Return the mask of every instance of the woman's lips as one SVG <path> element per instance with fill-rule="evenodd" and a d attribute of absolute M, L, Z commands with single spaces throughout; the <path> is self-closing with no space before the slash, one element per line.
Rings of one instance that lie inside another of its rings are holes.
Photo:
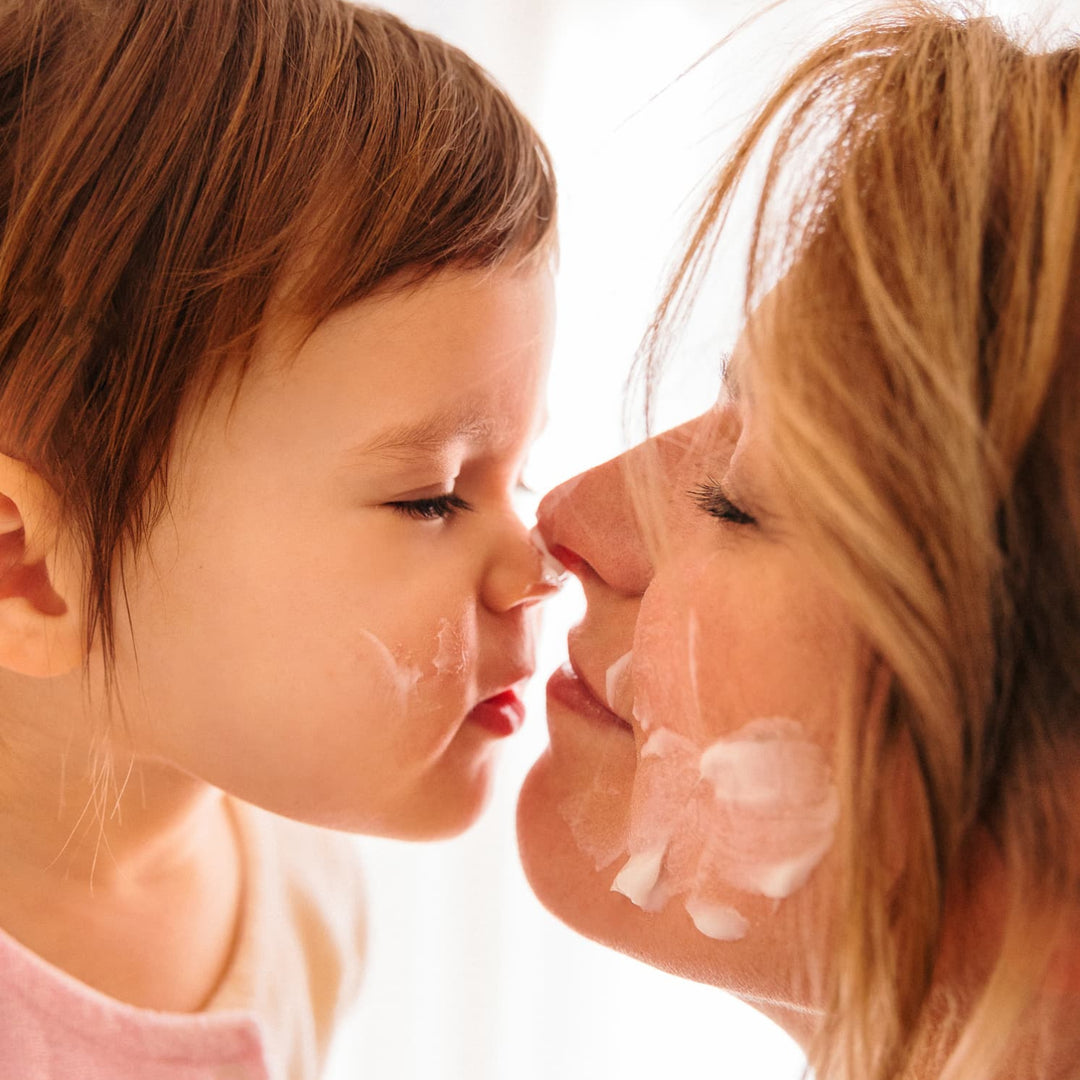
<path fill-rule="evenodd" d="M 632 728 L 624 719 L 606 707 L 592 692 L 584 681 L 578 676 L 568 661 L 554 672 L 547 684 L 548 703 L 555 702 L 576 713 L 595 721 L 622 729 L 628 733 L 632 733 Z"/>
<path fill-rule="evenodd" d="M 525 707 L 513 689 L 502 692 L 478 703 L 467 715 L 467 720 L 478 725 L 498 737 L 506 737 L 516 732 L 522 725 L 525 715 Z"/>

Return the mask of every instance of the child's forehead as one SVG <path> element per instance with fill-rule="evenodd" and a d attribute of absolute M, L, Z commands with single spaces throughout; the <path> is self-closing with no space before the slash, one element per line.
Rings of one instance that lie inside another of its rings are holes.
<path fill-rule="evenodd" d="M 477 271 L 439 274 L 414 288 L 360 300 L 300 334 L 287 311 L 259 339 L 230 420 L 234 434 L 250 429 L 251 438 L 266 440 L 271 429 L 296 444 L 298 454 L 329 454 L 348 465 L 389 469 L 513 455 L 536 436 L 544 418 L 544 384 L 553 333 L 549 274 L 541 269 L 526 275 L 506 268 L 503 272 Z"/>

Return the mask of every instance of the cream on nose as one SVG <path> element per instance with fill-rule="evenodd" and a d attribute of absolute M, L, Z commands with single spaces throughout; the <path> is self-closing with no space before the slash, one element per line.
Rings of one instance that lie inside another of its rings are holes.
<path fill-rule="evenodd" d="M 530 533 L 530 539 L 541 555 L 541 581 L 545 584 L 549 584 L 556 588 L 560 588 L 569 576 L 570 570 L 548 547 L 538 526 L 534 526 Z"/>
<path fill-rule="evenodd" d="M 484 599 L 486 606 L 495 611 L 508 611 L 519 606 L 538 602 L 554 594 L 567 578 L 567 570 L 551 553 L 535 528 L 529 535 L 513 542 L 513 551 L 502 555 L 490 566 L 485 580 Z"/>

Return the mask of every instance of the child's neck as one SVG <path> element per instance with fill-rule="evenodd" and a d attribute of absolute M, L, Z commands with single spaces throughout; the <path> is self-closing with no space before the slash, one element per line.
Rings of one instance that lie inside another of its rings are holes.
<path fill-rule="evenodd" d="M 116 760 L 114 781 L 106 786 L 94 778 L 92 747 L 71 735 L 70 725 L 55 723 L 44 709 L 21 717 L 18 702 L 7 699 L 0 731 L 0 927 L 51 963 L 106 994 L 132 1004 L 172 1011 L 195 1011 L 205 1004 L 218 984 L 231 954 L 241 906 L 241 861 L 232 817 L 221 793 L 175 770 L 152 762 Z"/>

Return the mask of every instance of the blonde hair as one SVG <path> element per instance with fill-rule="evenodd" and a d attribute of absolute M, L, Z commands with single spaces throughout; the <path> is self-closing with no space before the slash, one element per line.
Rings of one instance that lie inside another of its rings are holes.
<path fill-rule="evenodd" d="M 766 409 L 779 471 L 864 635 L 885 704 L 872 724 L 866 702 L 853 710 L 841 737 L 840 766 L 846 809 L 836 947 L 826 975 L 826 1020 L 809 1058 L 822 1080 L 884 1080 L 918 1073 L 921 1063 L 935 1058 L 950 1080 L 982 1080 L 1017 1062 L 1018 1036 L 1044 992 L 1046 973 L 1064 924 L 1080 903 L 1080 838 L 1072 805 L 1080 725 L 1080 48 L 1037 53 L 1017 45 L 991 18 L 952 16 L 931 4 L 913 3 L 856 23 L 821 46 L 783 80 L 723 162 L 644 347 L 652 380 L 674 331 L 696 298 L 735 193 L 757 151 L 775 134 L 757 210 L 746 279 L 746 317 L 778 277 L 783 277 L 753 361 L 754 409 Z M 986 838 L 1004 887 L 1000 925 L 988 916 L 980 953 L 948 971 L 946 919 L 978 892 L 980 838 Z M 911 804 L 898 824 L 889 782 L 905 752 L 914 761 Z"/>

